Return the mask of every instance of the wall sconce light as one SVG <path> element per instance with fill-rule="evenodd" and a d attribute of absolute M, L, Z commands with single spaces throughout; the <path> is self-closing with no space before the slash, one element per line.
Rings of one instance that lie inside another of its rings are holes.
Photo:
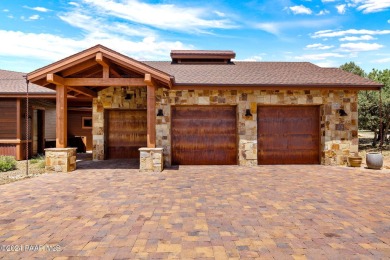
<path fill-rule="evenodd" d="M 345 111 L 344 109 L 340 109 L 336 111 L 340 114 L 338 115 L 345 117 L 343 116 L 348 116 L 348 115 Z"/>
<path fill-rule="evenodd" d="M 162 109 L 158 109 L 157 117 L 158 116 L 164 116 L 163 111 Z"/>
<path fill-rule="evenodd" d="M 252 115 L 250 109 L 246 109 L 245 113 L 245 117 L 251 117 Z"/>
<path fill-rule="evenodd" d="M 133 94 L 131 94 L 127 93 L 125 97 L 125 100 L 131 100 L 133 96 Z"/>

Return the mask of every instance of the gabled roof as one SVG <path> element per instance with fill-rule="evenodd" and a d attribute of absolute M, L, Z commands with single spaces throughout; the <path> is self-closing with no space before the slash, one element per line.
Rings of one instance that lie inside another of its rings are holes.
<path fill-rule="evenodd" d="M 15 95 L 26 94 L 26 79 L 23 77 L 27 74 L 25 73 L 5 70 L 0 70 L 0 94 L 11 95 Z M 34 95 L 34 94 L 45 95 L 55 95 L 56 91 L 34 84 L 29 83 L 29 94 Z"/>
<path fill-rule="evenodd" d="M 373 81 L 336 68 L 323 68 L 308 62 L 244 62 L 236 61 L 231 64 L 174 64 L 170 62 L 158 61 L 143 61 L 148 65 L 173 76 L 175 80 L 174 86 L 242 86 L 265 87 L 328 87 L 343 88 L 350 87 L 366 89 L 378 89 L 383 85 Z"/>
<path fill-rule="evenodd" d="M 155 78 L 167 84 L 171 82 L 171 78 L 168 74 L 129 57 L 125 55 L 119 53 L 113 50 L 101 45 L 97 45 L 90 48 L 53 63 L 29 73 L 27 76 L 29 80 L 34 82 L 38 82 L 43 79 L 45 79 L 47 74 L 53 74 L 60 73 L 65 70 L 76 66 L 84 62 L 90 61 L 95 58 L 96 54 L 101 53 L 104 57 L 109 59 L 125 69 L 132 70 L 139 73 L 146 73 L 150 74 Z M 78 72 L 75 70 L 74 74 Z M 93 66 L 94 64 L 90 65 Z"/>

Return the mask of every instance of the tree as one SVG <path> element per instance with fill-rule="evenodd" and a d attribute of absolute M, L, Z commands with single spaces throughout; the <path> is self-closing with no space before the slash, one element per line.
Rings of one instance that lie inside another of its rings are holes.
<path fill-rule="evenodd" d="M 378 139 L 389 141 L 387 138 L 390 128 L 390 70 L 387 69 L 382 71 L 374 69 L 367 75 L 364 70 L 353 62 L 349 62 L 339 67 L 344 70 L 360 76 L 365 77 L 383 84 L 382 93 L 382 133 L 380 133 L 380 108 L 379 91 L 359 91 L 358 97 L 359 111 L 358 119 L 359 123 L 359 129 L 366 129 L 374 132 L 373 146 L 376 146 Z"/>
<path fill-rule="evenodd" d="M 341 69 L 345 71 L 349 72 L 362 77 L 366 77 L 366 74 L 364 70 L 353 62 L 352 61 L 348 63 L 346 63 L 340 66 L 340 70 Z"/>

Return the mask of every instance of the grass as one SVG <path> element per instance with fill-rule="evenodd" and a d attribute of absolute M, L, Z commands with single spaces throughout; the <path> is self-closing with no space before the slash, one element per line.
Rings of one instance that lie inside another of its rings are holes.
<path fill-rule="evenodd" d="M 29 160 L 30 163 L 33 164 L 37 164 L 37 167 L 42 169 L 45 168 L 45 156 L 43 155 L 39 155 Z"/>

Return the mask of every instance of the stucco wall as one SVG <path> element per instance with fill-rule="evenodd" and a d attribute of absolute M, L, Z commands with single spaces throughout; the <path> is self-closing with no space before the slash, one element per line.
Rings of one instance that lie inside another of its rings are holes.
<path fill-rule="evenodd" d="M 345 165 L 348 154 L 358 152 L 357 120 L 358 116 L 357 107 L 357 91 L 315 90 L 299 90 L 295 91 L 285 90 L 281 91 L 267 90 L 229 90 L 225 91 L 217 90 L 170 90 L 159 88 L 156 93 L 156 115 L 159 108 L 163 109 L 164 117 L 157 117 L 156 132 L 156 146 L 164 149 L 164 162 L 168 167 L 171 163 L 171 157 L 170 114 L 172 105 L 237 105 L 238 123 L 237 129 L 239 165 L 257 165 L 257 105 L 316 105 L 320 106 L 321 138 L 321 163 L 327 165 Z M 146 109 L 146 88 L 130 88 L 126 91 L 135 91 L 139 94 L 130 101 L 125 100 L 122 89 L 110 87 L 99 92 L 93 103 L 93 142 L 94 146 L 93 157 L 96 161 L 104 159 L 104 110 L 113 108 L 122 109 Z M 250 108 L 253 116 L 249 118 L 244 116 L 246 108 Z M 336 111 L 341 108 L 345 110 L 348 116 L 342 117 Z"/>

